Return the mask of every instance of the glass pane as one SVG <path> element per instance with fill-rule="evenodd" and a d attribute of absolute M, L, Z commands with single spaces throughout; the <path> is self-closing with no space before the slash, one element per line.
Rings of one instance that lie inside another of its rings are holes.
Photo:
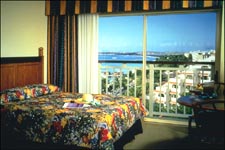
<path fill-rule="evenodd" d="M 207 13 L 185 14 L 176 14 L 156 15 L 147 17 L 148 26 L 147 31 L 147 51 L 157 54 L 183 54 L 184 52 L 199 51 L 207 51 L 215 50 L 216 28 L 216 13 L 212 12 L 213 13 Z"/>
<path fill-rule="evenodd" d="M 102 81 L 101 87 L 103 93 L 111 94 L 116 95 L 127 95 L 138 96 L 140 95 L 141 87 L 136 85 L 141 85 L 141 80 L 136 80 L 142 78 L 140 73 L 137 78 L 135 67 L 139 67 L 142 66 L 142 63 L 137 64 L 135 63 L 126 63 L 126 61 L 133 61 L 142 60 L 143 23 L 143 16 L 107 16 L 105 17 L 100 17 L 99 20 L 99 61 L 103 60 L 105 61 L 109 60 L 115 62 L 107 62 L 101 63 L 101 67 Z M 102 76 L 106 73 L 102 68 L 108 69 L 108 73 L 113 76 Z"/>
<path fill-rule="evenodd" d="M 142 57 L 139 55 L 133 55 L 135 54 L 133 53 L 142 52 L 143 26 L 143 16 L 119 16 L 115 17 L 100 17 L 99 20 L 99 52 L 100 54 L 104 53 L 104 55 L 99 55 L 99 60 L 142 60 Z M 113 53 L 118 55 L 111 55 Z M 111 54 L 109 55 L 105 55 L 107 54 Z"/>

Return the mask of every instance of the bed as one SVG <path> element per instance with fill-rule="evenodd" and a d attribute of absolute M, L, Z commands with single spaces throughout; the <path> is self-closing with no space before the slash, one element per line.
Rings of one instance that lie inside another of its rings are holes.
<path fill-rule="evenodd" d="M 50 147 L 59 148 L 60 146 L 64 148 L 68 147 L 86 149 L 122 149 L 124 144 L 125 144 L 134 138 L 136 134 L 142 133 L 141 121 L 148 113 L 142 102 L 139 98 L 128 96 L 116 96 L 99 94 L 81 93 L 70 93 L 61 91 L 60 87 L 50 84 L 43 84 L 43 49 L 39 47 L 39 58 L 33 59 L 29 58 L 23 59 L 16 58 L 16 62 L 13 58 L 1 58 L 1 140 L 4 147 L 2 148 L 12 147 L 14 138 L 22 140 L 23 149 L 26 141 L 29 149 L 36 147 L 43 148 Z M 26 71 L 28 70 L 29 75 L 35 76 L 32 79 L 27 77 L 28 75 L 23 72 L 23 75 L 19 75 L 21 70 Z M 6 71 L 10 69 L 10 73 Z"/>

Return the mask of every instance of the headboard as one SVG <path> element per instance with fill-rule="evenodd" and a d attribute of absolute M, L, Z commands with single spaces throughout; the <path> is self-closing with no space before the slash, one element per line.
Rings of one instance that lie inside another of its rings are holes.
<path fill-rule="evenodd" d="M 34 84 L 43 83 L 44 81 L 44 62 L 43 49 L 41 46 L 38 50 L 39 54 L 39 56 L 35 57 L 1 57 L 1 61 L 0 74 L 1 72 L 0 83 L 1 81 L 0 91 L 11 88 L 17 87 L 24 86 L 28 84 Z"/>

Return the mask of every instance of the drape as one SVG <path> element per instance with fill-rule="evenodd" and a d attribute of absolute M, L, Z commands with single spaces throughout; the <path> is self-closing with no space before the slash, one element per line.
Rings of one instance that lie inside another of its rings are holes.
<path fill-rule="evenodd" d="M 45 14 L 48 15 L 61 15 L 82 14 L 107 13 L 112 13 L 141 12 L 161 11 L 176 10 L 188 10 L 192 11 L 194 9 L 204 9 L 211 8 L 215 9 L 218 8 L 222 8 L 222 0 L 46 0 L 46 7 Z"/>
<path fill-rule="evenodd" d="M 82 15 L 78 15 L 78 62 L 79 88 L 79 92 L 82 93 L 90 93 L 97 94 L 98 92 L 98 18 L 99 18 L 98 14 L 80 14 Z"/>
<path fill-rule="evenodd" d="M 92 39 L 88 38 L 79 42 L 80 47 L 78 53 L 78 32 L 77 27 L 79 22 L 86 19 L 81 19 L 86 17 L 79 17 L 81 20 L 77 22 L 77 16 L 79 15 L 86 14 L 87 19 L 92 13 L 94 17 L 97 13 L 118 13 L 162 11 L 177 10 L 189 10 L 191 11 L 195 9 L 219 9 L 222 7 L 223 1 L 219 0 L 45 0 L 45 15 L 48 16 L 48 36 L 47 51 L 48 55 L 47 64 L 48 69 L 47 76 L 47 82 L 53 84 L 57 85 L 62 88 L 63 91 L 74 92 L 83 91 L 96 93 L 97 87 L 97 78 L 96 65 L 96 60 L 92 60 L 97 53 L 95 53 L 95 47 L 98 42 L 97 39 L 97 35 L 91 32 L 92 36 Z M 82 27 L 82 32 L 81 34 L 87 34 L 83 30 L 94 30 L 94 25 L 92 24 L 90 29 Z M 89 84 L 85 82 L 92 82 L 95 77 L 95 82 Z M 79 77 L 79 85 L 81 89 L 78 90 L 78 79 Z M 85 65 L 90 65 L 93 67 L 87 66 L 90 68 L 85 68 Z M 78 56 L 79 57 L 79 72 L 78 70 Z M 85 42 L 87 47 L 83 47 Z M 91 21 L 88 18 L 87 22 Z M 84 82 L 85 78 L 88 79 Z M 87 62 L 81 62 L 85 60 Z M 80 76 L 78 77 L 78 71 Z M 91 59 L 90 55 L 93 56 Z"/>
<path fill-rule="evenodd" d="M 70 16 L 66 16 L 54 15 L 52 16 L 48 16 L 48 30 L 47 34 L 48 38 L 47 45 L 47 52 L 48 56 L 47 61 L 47 83 L 57 85 L 64 91 L 67 92 L 76 92 L 78 91 L 77 74 L 77 68 L 78 70 L 77 63 L 77 23 L 76 25 L 77 16 L 74 15 Z"/>

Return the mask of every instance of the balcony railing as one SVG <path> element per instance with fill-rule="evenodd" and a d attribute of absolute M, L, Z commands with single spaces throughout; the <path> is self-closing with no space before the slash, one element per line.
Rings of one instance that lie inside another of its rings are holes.
<path fill-rule="evenodd" d="M 197 84 L 206 82 L 210 82 L 214 80 L 214 72 L 215 62 L 170 62 L 148 61 L 146 62 L 146 66 L 144 72 L 143 70 L 142 61 L 116 61 L 112 60 L 110 61 L 99 61 L 99 93 L 118 95 L 134 96 L 142 99 L 145 105 L 149 112 L 149 117 L 160 116 L 168 117 L 185 118 L 192 114 L 191 108 L 180 105 L 177 101 L 178 98 L 189 94 L 191 89 L 197 86 Z M 145 73 L 145 76 L 142 74 Z M 141 91 L 145 91 L 144 93 Z"/>

